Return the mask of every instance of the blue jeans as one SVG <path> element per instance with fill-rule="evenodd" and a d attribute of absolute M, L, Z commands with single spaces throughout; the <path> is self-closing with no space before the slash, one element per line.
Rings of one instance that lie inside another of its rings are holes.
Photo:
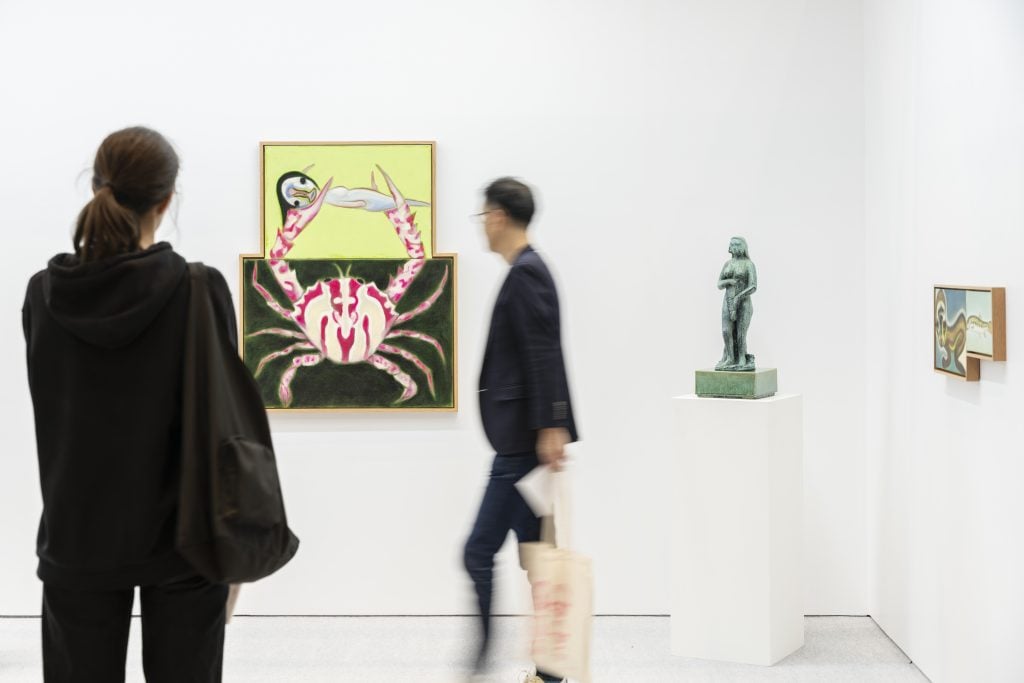
<path fill-rule="evenodd" d="M 515 487 L 516 483 L 539 464 L 536 454 L 513 455 L 496 455 L 474 526 L 465 547 L 464 562 L 467 571 L 474 584 L 478 602 L 482 640 L 476 661 L 477 670 L 483 670 L 490 643 L 494 557 L 505 541 L 510 530 L 514 531 L 520 543 L 540 540 L 541 521 L 532 511 Z M 562 680 L 538 671 L 538 675 L 545 681 Z"/>

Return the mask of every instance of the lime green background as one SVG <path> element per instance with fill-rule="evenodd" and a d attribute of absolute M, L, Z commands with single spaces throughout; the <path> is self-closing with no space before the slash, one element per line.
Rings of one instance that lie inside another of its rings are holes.
<path fill-rule="evenodd" d="M 263 150 L 264 198 L 264 255 L 273 247 L 281 221 L 280 207 L 276 195 L 277 180 L 284 172 L 301 170 L 314 163 L 306 172 L 323 189 L 328 178 L 333 177 L 332 186 L 359 187 L 369 188 L 371 170 L 375 175 L 378 191 L 390 194 L 385 181 L 376 168 L 377 164 L 387 172 L 405 198 L 433 203 L 432 145 L 428 144 L 361 144 L 339 143 L 322 145 L 264 145 Z M 324 205 L 317 216 L 299 236 L 287 259 L 360 258 L 407 258 L 406 250 L 384 213 Z M 428 259 L 433 256 L 433 206 L 427 207 L 412 207 Z"/>

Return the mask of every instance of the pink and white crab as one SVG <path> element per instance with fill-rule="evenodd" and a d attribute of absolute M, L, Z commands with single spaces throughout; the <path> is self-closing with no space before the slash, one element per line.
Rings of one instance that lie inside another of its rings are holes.
<path fill-rule="evenodd" d="M 338 364 L 367 363 L 393 377 L 403 389 L 397 404 L 416 396 L 417 383 L 393 361 L 381 354 L 398 356 L 410 362 L 425 375 L 430 392 L 434 396 L 434 380 L 430 368 L 411 351 L 388 344 L 387 340 L 404 337 L 421 340 L 433 346 L 446 363 L 441 343 L 427 334 L 398 327 L 428 310 L 442 294 L 449 273 L 446 268 L 440 284 L 430 296 L 412 310 L 399 314 L 395 308 L 424 266 L 425 254 L 415 216 L 390 177 L 379 167 L 395 202 L 395 208 L 384 211 L 405 247 L 409 258 L 390 279 L 383 291 L 375 284 L 339 273 L 340 277 L 319 281 L 307 288 L 302 287 L 295 272 L 285 259 L 299 235 L 317 215 L 330 189 L 333 178 L 328 180 L 320 193 L 306 207 L 289 209 L 270 254 L 269 265 L 278 283 L 293 306 L 290 310 L 279 304 L 257 280 L 257 264 L 253 267 L 252 283 L 271 309 L 296 328 L 267 328 L 248 335 L 273 335 L 299 340 L 262 358 L 254 372 L 258 376 L 269 361 L 299 352 L 281 377 L 278 394 L 283 406 L 288 407 L 294 398 L 290 386 L 299 368 L 315 366 L 325 360 Z"/>

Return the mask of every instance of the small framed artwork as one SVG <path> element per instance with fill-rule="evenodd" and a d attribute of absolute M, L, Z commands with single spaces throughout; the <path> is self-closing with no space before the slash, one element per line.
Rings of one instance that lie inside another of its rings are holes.
<path fill-rule="evenodd" d="M 935 371 L 966 381 L 979 381 L 981 361 L 1006 361 L 1005 287 L 948 286 L 940 285 L 933 288 L 933 367 Z"/>
<path fill-rule="evenodd" d="M 456 255 L 436 253 L 434 144 L 430 142 L 266 142 L 261 144 L 261 253 L 240 256 L 241 350 L 243 361 L 251 369 L 269 410 L 312 411 L 457 411 Z"/>

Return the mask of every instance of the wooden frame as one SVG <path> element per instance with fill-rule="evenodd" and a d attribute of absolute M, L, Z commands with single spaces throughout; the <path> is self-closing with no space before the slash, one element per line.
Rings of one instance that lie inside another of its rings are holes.
<path fill-rule="evenodd" d="M 1006 361 L 1006 330 L 1005 287 L 934 285 L 933 290 L 933 371 L 957 379 L 970 382 L 979 381 L 981 361 Z M 991 320 L 986 321 L 976 315 L 971 315 L 971 309 L 968 303 L 971 294 L 985 294 L 989 296 Z M 987 326 L 990 348 L 986 351 L 971 347 L 970 333 L 973 322 L 976 327 Z M 956 350 L 963 359 L 964 374 L 943 367 L 939 359 L 940 348 L 950 355 Z M 963 309 L 950 325 L 947 299 L 949 294 L 958 294 L 962 292 L 964 296 Z M 962 315 L 963 321 L 958 320 Z M 963 347 L 960 340 L 961 334 Z"/>
<path fill-rule="evenodd" d="M 244 344 L 241 340 L 245 330 L 245 309 L 243 297 L 246 284 L 244 265 L 246 259 L 266 259 L 266 227 L 265 204 L 266 183 L 265 174 L 266 147 L 293 146 L 323 147 L 328 146 L 429 146 L 431 161 L 431 194 L 430 198 L 431 228 L 429 258 L 451 258 L 452 264 L 448 285 L 451 289 L 453 318 L 452 323 L 451 357 L 450 361 L 452 376 L 452 405 L 443 407 L 388 408 L 384 407 L 349 408 L 295 408 L 267 407 L 268 412 L 309 414 L 328 413 L 458 413 L 459 403 L 458 342 L 458 261 L 456 253 L 438 253 L 436 249 L 437 230 L 436 215 L 436 142 L 430 141 L 260 141 L 259 146 L 260 189 L 259 193 L 260 249 L 258 253 L 239 253 L 238 269 L 239 295 L 239 355 L 244 359 Z"/>
<path fill-rule="evenodd" d="M 432 141 L 356 141 L 352 142 L 342 141 L 261 141 L 259 145 L 260 161 L 260 220 L 261 250 L 260 254 L 247 254 L 249 258 L 256 257 L 265 258 L 266 235 L 264 234 L 265 218 L 265 209 L 263 198 L 266 192 L 264 170 L 265 148 L 273 146 L 374 146 L 429 146 L 431 150 L 431 174 L 433 179 L 430 203 L 432 226 L 436 226 L 436 143 Z M 431 231 L 431 256 L 436 252 L 436 228 Z M 447 256 L 455 256 L 455 254 L 441 254 Z"/>

